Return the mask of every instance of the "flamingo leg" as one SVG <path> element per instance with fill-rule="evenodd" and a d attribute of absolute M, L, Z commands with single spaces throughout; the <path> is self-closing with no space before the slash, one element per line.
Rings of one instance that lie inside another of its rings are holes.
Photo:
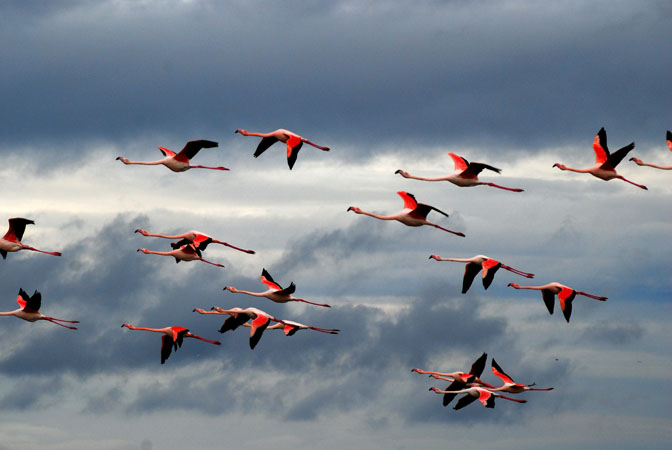
<path fill-rule="evenodd" d="M 228 243 L 216 240 L 213 240 L 213 243 L 217 243 L 232 248 L 236 250 L 250 254 L 255 254 L 255 251 L 253 250 L 248 250 L 237 247 Z"/>
<path fill-rule="evenodd" d="M 648 189 L 646 186 L 638 184 L 627 179 L 620 175 L 619 175 L 616 177 L 622 180 L 638 187 L 645 190 L 649 190 Z"/>
<path fill-rule="evenodd" d="M 533 278 L 534 274 L 524 272 L 514 268 L 502 264 L 501 267 L 504 269 L 527 278 Z"/>
<path fill-rule="evenodd" d="M 505 190 L 516 192 L 521 192 L 525 191 L 523 189 L 515 188 L 510 188 L 498 185 L 493 183 L 488 182 L 484 183 L 484 184 L 489 186 Z"/>
<path fill-rule="evenodd" d="M 435 224 L 428 224 L 430 225 L 437 228 L 450 233 L 454 234 L 458 236 L 465 237 L 465 234 L 461 232 L 458 232 L 447 229 Z"/>
<path fill-rule="evenodd" d="M 63 255 L 59 252 L 52 252 L 40 250 L 33 247 L 22 244 L 21 243 L 22 248 L 28 250 L 30 250 L 38 252 L 52 255 L 56 256 L 60 256 Z"/>
<path fill-rule="evenodd" d="M 293 298 L 292 300 L 306 303 L 318 306 L 327 307 L 331 307 L 330 305 L 326 304 L 321 304 L 308 301 L 303 299 L 297 298 Z"/>

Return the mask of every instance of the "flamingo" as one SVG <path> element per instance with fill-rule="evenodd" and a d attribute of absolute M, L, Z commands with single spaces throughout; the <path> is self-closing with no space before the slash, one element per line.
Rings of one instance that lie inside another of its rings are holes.
<path fill-rule="evenodd" d="M 577 294 L 601 301 L 606 301 L 608 297 L 597 296 L 573 289 L 556 282 L 553 282 L 542 286 L 522 286 L 516 283 L 509 283 L 508 286 L 518 289 L 522 289 L 541 290 L 543 300 L 550 314 L 553 314 L 554 306 L 554 296 L 557 295 L 564 316 L 567 322 L 569 322 L 572 311 L 572 302 Z"/>
<path fill-rule="evenodd" d="M 121 327 L 125 327 L 131 330 L 142 330 L 160 333 L 163 333 L 161 349 L 161 364 L 164 364 L 169 357 L 173 348 L 177 351 L 178 347 L 181 347 L 184 338 L 193 338 L 217 345 L 222 345 L 219 341 L 208 339 L 194 334 L 184 327 L 176 326 L 161 328 L 155 328 L 137 327 L 129 323 L 124 323 Z"/>
<path fill-rule="evenodd" d="M 672 170 L 672 165 L 668 166 L 659 165 L 655 164 L 647 163 L 644 162 L 640 159 L 634 157 L 629 159 L 635 163 L 640 166 L 647 166 L 664 170 Z M 668 147 L 672 152 L 672 132 L 669 130 L 667 130 L 666 137 L 666 142 Z"/>
<path fill-rule="evenodd" d="M 282 325 L 283 321 L 275 318 L 263 311 L 256 308 L 250 307 L 245 309 L 237 307 L 227 310 L 216 306 L 212 306 L 211 311 L 207 311 L 200 308 L 196 308 L 192 311 L 202 314 L 228 314 L 229 316 L 222 325 L 219 332 L 224 333 L 230 330 L 234 330 L 242 325 L 246 325 L 250 327 L 250 337 L 249 344 L 251 349 L 254 349 L 261 338 L 264 331 L 268 328 L 271 321 L 277 322 Z M 251 324 L 247 324 L 248 320 L 252 320 Z"/>
<path fill-rule="evenodd" d="M 468 373 L 460 371 L 455 372 L 445 373 L 431 371 L 427 371 L 416 368 L 412 369 L 412 371 L 420 374 L 429 374 L 431 377 L 443 379 L 447 381 L 452 381 L 452 385 L 448 386 L 447 390 L 451 390 L 460 389 L 468 385 L 472 385 L 479 384 L 486 387 L 496 387 L 483 381 L 479 378 L 484 370 L 487 357 L 487 353 L 484 352 L 472 365 Z M 457 394 L 450 393 L 446 393 L 443 398 L 443 406 L 447 406 Z M 450 379 L 442 378 L 444 377 L 449 377 Z"/>
<path fill-rule="evenodd" d="M 460 187 L 468 187 L 480 185 L 485 185 L 505 190 L 516 192 L 523 192 L 523 189 L 505 187 L 493 183 L 480 181 L 477 176 L 484 168 L 501 174 L 501 169 L 496 168 L 487 164 L 476 162 L 468 162 L 465 158 L 450 152 L 449 155 L 452 159 L 454 163 L 454 173 L 447 176 L 430 178 L 414 176 L 405 171 L 400 169 L 394 173 L 399 174 L 403 177 L 425 181 L 448 181 Z"/>
<path fill-rule="evenodd" d="M 192 261 L 197 260 L 219 267 L 224 267 L 224 265 L 219 264 L 208 261 L 202 258 L 200 250 L 191 244 L 188 244 L 168 252 L 155 251 L 151 251 L 145 248 L 141 248 L 136 251 L 148 254 L 154 254 L 174 257 L 177 264 L 181 261 Z"/>
<path fill-rule="evenodd" d="M 13 316 L 30 322 L 34 322 L 38 320 L 45 320 L 55 324 L 72 330 L 78 329 L 59 322 L 72 323 L 79 323 L 79 321 L 74 321 L 45 316 L 39 312 L 41 305 L 41 293 L 37 289 L 31 297 L 22 289 L 20 289 L 17 298 L 17 303 L 19 304 L 20 308 L 16 310 L 7 312 L 0 312 L 0 316 Z"/>
<path fill-rule="evenodd" d="M 164 165 L 171 170 L 175 172 L 183 172 L 193 168 L 209 169 L 216 170 L 230 170 L 225 167 L 211 167 L 199 165 L 190 165 L 190 160 L 203 148 L 209 148 L 218 147 L 218 143 L 206 140 L 196 140 L 187 142 L 183 149 L 177 154 L 169 149 L 159 146 L 158 148 L 166 158 L 160 160 L 147 162 L 143 161 L 132 161 L 119 155 L 116 159 L 127 165 L 131 164 L 146 165 Z"/>
<path fill-rule="evenodd" d="M 493 358 L 491 367 L 494 374 L 502 380 L 504 384 L 501 387 L 488 389 L 492 392 L 505 392 L 517 394 L 526 391 L 549 391 L 554 389 L 552 388 L 532 388 L 535 384 L 528 385 L 514 382 L 512 378 L 505 373 Z"/>
<path fill-rule="evenodd" d="M 500 262 L 484 255 L 477 255 L 471 258 L 444 258 L 437 255 L 431 255 L 428 259 L 434 259 L 438 261 L 447 261 L 464 262 L 466 263 L 463 281 L 462 293 L 465 294 L 470 287 L 477 273 L 482 270 L 482 281 L 486 291 L 491 284 L 498 269 L 502 268 L 527 278 L 533 278 L 534 274 L 523 272 L 519 270 L 503 264 Z"/>
<path fill-rule="evenodd" d="M 408 226 L 415 227 L 424 225 L 428 225 L 462 237 L 466 235 L 461 232 L 456 232 L 427 221 L 426 217 L 431 210 L 437 211 L 448 218 L 448 214 L 432 206 L 417 202 L 413 194 L 402 191 L 396 193 L 401 196 L 404 202 L 404 209 L 396 214 L 388 216 L 379 215 L 364 211 L 358 207 L 350 206 L 347 211 L 352 211 L 358 214 L 364 214 L 382 220 L 396 220 Z"/>
<path fill-rule="evenodd" d="M 185 245 L 190 244 L 196 249 L 204 251 L 210 243 L 220 244 L 248 254 L 255 254 L 255 250 L 248 250 L 237 247 L 225 242 L 214 239 L 208 235 L 199 231 L 193 230 L 176 235 L 153 234 L 141 229 L 137 229 L 134 231 L 148 237 L 158 237 L 170 239 L 181 239 L 177 242 L 170 243 L 173 249 L 177 249 Z"/>
<path fill-rule="evenodd" d="M 647 190 L 646 186 L 635 183 L 623 177 L 616 172 L 615 168 L 622 160 L 635 146 L 634 142 L 629 144 L 613 153 L 610 153 L 607 146 L 607 138 L 605 129 L 601 128 L 596 136 L 594 140 L 593 147 L 596 157 L 596 161 L 593 167 L 586 169 L 577 169 L 568 167 L 560 163 L 555 163 L 552 167 L 557 167 L 561 170 L 567 170 L 580 173 L 589 173 L 596 177 L 607 181 L 616 178 L 620 179 L 636 186 L 642 189 Z"/>
<path fill-rule="evenodd" d="M 450 394 L 456 395 L 462 393 L 468 394 L 462 397 L 461 397 L 453 409 L 458 410 L 468 405 L 477 399 L 487 408 L 494 408 L 495 404 L 495 397 L 499 397 L 508 400 L 520 403 L 526 403 L 528 400 L 521 399 L 517 399 L 505 396 L 484 388 L 476 386 L 472 386 L 464 389 L 454 390 L 441 390 L 435 387 L 430 387 L 429 390 L 439 394 L 445 395 Z"/>
<path fill-rule="evenodd" d="M 227 290 L 233 293 L 240 293 L 258 297 L 265 297 L 274 302 L 279 303 L 286 303 L 290 301 L 296 301 L 324 307 L 331 307 L 327 304 L 314 303 L 303 299 L 292 297 L 291 294 L 295 292 L 296 286 L 292 281 L 289 287 L 283 289 L 281 286 L 276 283 L 266 269 L 264 268 L 261 275 L 261 282 L 266 285 L 269 289 L 263 292 L 253 292 L 236 289 L 234 286 L 225 286 L 223 290 Z"/>
<path fill-rule="evenodd" d="M 262 138 L 253 156 L 256 158 L 269 148 L 270 146 L 279 141 L 287 144 L 287 159 L 290 170 L 292 169 L 296 161 L 299 152 L 304 142 L 323 151 L 329 151 L 331 148 L 318 145 L 290 131 L 283 129 L 279 129 L 269 133 L 261 133 L 249 132 L 243 129 L 237 129 L 234 133 L 239 133 L 244 136 L 257 136 Z"/>
<path fill-rule="evenodd" d="M 8 220 L 9 224 L 9 228 L 5 235 L 0 240 L 0 254 L 5 260 L 8 252 L 16 252 L 22 250 L 29 250 L 56 256 L 61 256 L 61 252 L 52 252 L 40 250 L 24 244 L 20 242 L 24 233 L 26 225 L 36 223 L 32 220 L 23 218 L 11 218 Z"/>

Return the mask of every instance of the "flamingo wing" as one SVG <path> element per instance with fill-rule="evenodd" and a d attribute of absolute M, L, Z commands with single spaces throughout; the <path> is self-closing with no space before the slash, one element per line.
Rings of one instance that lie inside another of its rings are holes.
<path fill-rule="evenodd" d="M 224 333 L 227 331 L 236 329 L 243 324 L 248 321 L 250 317 L 244 314 L 240 313 L 232 313 L 223 323 L 219 330 L 220 333 Z"/>
<path fill-rule="evenodd" d="M 164 156 L 169 157 L 175 157 L 176 155 L 176 153 L 164 147 L 159 147 L 161 146 L 157 147 L 162 153 Z"/>
<path fill-rule="evenodd" d="M 292 281 L 289 286 L 287 288 L 279 290 L 279 291 L 275 292 L 280 295 L 290 295 L 294 293 L 296 289 L 296 287 L 294 283 Z"/>
<path fill-rule="evenodd" d="M 268 137 L 263 137 L 259 144 L 258 145 L 253 156 L 256 158 L 269 148 L 272 145 L 278 141 L 279 140 L 275 137 L 270 136 Z"/>
<path fill-rule="evenodd" d="M 572 310 L 572 302 L 576 295 L 576 291 L 570 288 L 563 287 L 558 296 L 558 297 L 563 314 L 567 322 L 569 322 L 571 316 Z"/>
<path fill-rule="evenodd" d="M 540 292 L 542 292 L 542 297 L 545 304 L 550 314 L 552 315 L 554 311 L 555 294 L 550 290 L 548 289 L 544 289 Z"/>
<path fill-rule="evenodd" d="M 459 399 L 457 403 L 453 409 L 457 410 L 461 409 L 475 401 L 478 398 L 469 394 L 467 394 L 465 395 Z"/>
<path fill-rule="evenodd" d="M 473 262 L 466 263 L 463 279 L 462 293 L 465 294 L 468 290 L 472 284 L 475 277 L 481 270 L 481 265 L 477 263 Z"/>
<path fill-rule="evenodd" d="M 479 173 L 484 169 L 487 169 L 501 174 L 501 169 L 491 166 L 487 164 L 477 162 L 473 162 L 468 165 L 466 170 L 461 175 L 467 178 L 476 178 Z"/>
<path fill-rule="evenodd" d="M 672 132 L 669 130 L 667 130 L 666 135 L 666 142 L 668 147 L 672 152 Z"/>
<path fill-rule="evenodd" d="M 487 353 L 484 352 L 472 365 L 469 374 L 474 376 L 479 378 L 482 374 L 485 367 L 486 362 L 487 358 Z"/>
<path fill-rule="evenodd" d="M 450 151 L 449 155 L 452 159 L 454 163 L 454 170 L 463 172 L 464 171 L 468 168 L 469 164 L 469 162 L 464 158 L 451 152 Z"/>
<path fill-rule="evenodd" d="M 283 331 L 286 336 L 292 336 L 300 329 L 298 326 L 285 322 L 285 327 L 284 325 Z"/>
<path fill-rule="evenodd" d="M 414 195 L 403 191 L 398 191 L 397 194 L 401 196 L 404 202 L 404 209 L 409 209 L 414 210 L 417 206 L 418 204 L 416 200 Z"/>
<path fill-rule="evenodd" d="M 600 166 L 605 169 L 614 169 L 630 151 L 634 149 L 635 145 L 634 142 L 622 148 L 621 148 L 610 155 L 604 163 Z"/>
<path fill-rule="evenodd" d="M 183 341 L 184 337 L 189 331 L 188 329 L 181 327 L 172 327 L 173 332 L 173 336 L 175 349 L 182 346 Z"/>
<path fill-rule="evenodd" d="M 201 149 L 205 148 L 209 148 L 218 147 L 218 143 L 213 141 L 205 140 L 194 140 L 186 143 L 183 149 L 177 154 L 177 159 L 181 159 L 185 158 L 188 160 L 193 158 Z"/>
<path fill-rule="evenodd" d="M 276 283 L 268 272 L 265 268 L 262 268 L 261 282 L 271 289 L 276 290 L 282 290 L 282 287 Z"/>
<path fill-rule="evenodd" d="M 495 396 L 490 392 L 484 389 L 479 389 L 479 401 L 487 408 L 494 408 L 495 405 L 494 400 L 495 400 Z"/>
<path fill-rule="evenodd" d="M 20 242 L 22 238 L 27 224 L 34 224 L 34 221 L 32 220 L 21 218 L 11 218 L 8 220 L 9 224 L 9 228 L 7 232 L 3 237 L 3 239 L 13 242 Z"/>
<path fill-rule="evenodd" d="M 464 389 L 466 385 L 458 380 L 454 380 L 445 390 L 448 391 L 455 391 Z M 442 403 L 444 407 L 448 405 L 454 398 L 458 394 L 454 393 L 447 393 L 443 395 Z"/>
<path fill-rule="evenodd" d="M 605 129 L 602 127 L 599 131 L 594 140 L 593 147 L 596 156 L 596 160 L 595 164 L 603 164 L 606 162 L 610 155 L 607 145 L 607 138 Z"/>
<path fill-rule="evenodd" d="M 249 344 L 251 349 L 254 349 L 261 338 L 262 335 L 270 323 L 270 317 L 262 315 L 258 315 L 252 322 L 250 330 L 250 339 Z"/>
<path fill-rule="evenodd" d="M 493 357 L 492 364 L 492 370 L 495 376 L 499 377 L 505 383 L 511 384 L 515 384 L 511 377 L 506 374 L 496 362 Z"/>
<path fill-rule="evenodd" d="M 422 203 L 418 203 L 416 208 L 411 211 L 410 215 L 415 218 L 426 219 L 427 215 L 433 210 L 449 218 L 448 214 L 432 206 Z"/>
<path fill-rule="evenodd" d="M 288 164 L 291 171 L 295 163 L 298 156 L 298 153 L 302 146 L 303 142 L 301 138 L 295 135 L 291 135 L 287 141 L 287 156 Z"/>
<path fill-rule="evenodd" d="M 500 262 L 493 259 L 488 259 L 482 263 L 483 270 L 482 273 L 482 280 L 484 288 L 487 290 L 491 284 L 493 280 L 496 273 L 502 265 Z"/>
<path fill-rule="evenodd" d="M 193 245 L 198 249 L 204 251 L 210 243 L 214 240 L 210 237 L 206 235 L 202 234 L 197 234 L 195 240 L 194 238 Z"/>
<path fill-rule="evenodd" d="M 161 364 L 164 364 L 169 357 L 171 353 L 174 342 L 172 338 L 165 334 L 162 336 L 161 355 Z"/>

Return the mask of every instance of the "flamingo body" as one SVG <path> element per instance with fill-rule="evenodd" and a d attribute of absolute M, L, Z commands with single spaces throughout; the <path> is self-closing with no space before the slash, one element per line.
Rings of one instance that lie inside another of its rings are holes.
<path fill-rule="evenodd" d="M 471 258 L 444 258 L 437 255 L 432 255 L 428 258 L 440 261 L 446 261 L 465 262 L 466 264 L 463 279 L 462 293 L 465 294 L 472 284 L 477 274 L 480 272 L 482 273 L 482 283 L 486 291 L 491 284 L 497 271 L 502 268 L 527 278 L 533 278 L 534 274 L 524 272 L 509 266 L 503 264 L 496 260 L 484 255 L 477 255 Z"/>
<path fill-rule="evenodd" d="M 386 216 L 379 215 L 365 211 L 358 207 L 350 206 L 347 211 L 352 211 L 358 214 L 362 214 L 382 220 L 395 220 L 400 222 L 405 225 L 412 227 L 417 227 L 425 225 L 431 226 L 459 236 L 464 237 L 464 233 L 450 230 L 430 222 L 427 219 L 427 215 L 433 210 L 448 217 L 448 214 L 432 206 L 417 202 L 414 195 L 404 191 L 400 191 L 396 193 L 401 197 L 404 202 L 404 208 L 398 213 L 394 215 Z"/>
<path fill-rule="evenodd" d="M 224 268 L 224 265 L 208 261 L 202 258 L 201 251 L 192 244 L 188 244 L 168 252 L 152 251 L 145 248 L 141 248 L 136 251 L 148 254 L 155 254 L 165 256 L 172 256 L 177 264 L 181 261 L 193 261 L 197 260 L 211 265 Z"/>
<path fill-rule="evenodd" d="M 219 307 L 213 306 L 209 312 L 199 308 L 194 309 L 194 311 L 203 314 L 225 314 L 230 316 L 224 322 L 219 330 L 220 333 L 235 330 L 242 325 L 248 325 L 250 328 L 250 335 L 249 344 L 251 349 L 255 348 L 262 336 L 264 331 L 268 328 L 271 321 L 278 322 L 282 325 L 284 322 L 259 309 L 251 307 L 245 309 L 237 307 L 229 309 L 223 309 Z M 251 320 L 251 325 L 246 323 Z"/>
<path fill-rule="evenodd" d="M 0 312 L 0 316 L 7 316 L 11 315 L 23 320 L 30 322 L 35 322 L 39 320 L 45 320 L 60 326 L 74 330 L 78 328 L 65 325 L 61 322 L 70 323 L 79 323 L 79 321 L 75 321 L 60 319 L 43 315 L 39 311 L 41 304 L 41 293 L 37 289 L 31 297 L 22 289 L 20 289 L 17 298 L 17 302 L 19 305 L 19 309 L 7 312 Z"/>
<path fill-rule="evenodd" d="M 598 296 L 578 291 L 556 282 L 552 282 L 542 286 L 522 286 L 516 283 L 509 283 L 509 286 L 518 289 L 523 289 L 540 290 L 542 293 L 542 298 L 550 314 L 554 313 L 554 298 L 557 295 L 563 315 L 568 323 L 572 313 L 572 304 L 577 294 L 601 301 L 606 301 L 608 297 Z"/>
<path fill-rule="evenodd" d="M 162 333 L 161 358 L 161 364 L 164 364 L 169 357 L 173 349 L 177 351 L 182 345 L 184 338 L 193 338 L 216 345 L 222 345 L 219 341 L 209 339 L 193 334 L 186 328 L 178 326 L 174 326 L 162 328 L 155 328 L 137 327 L 128 323 L 124 323 L 121 327 L 125 327 L 131 330 L 141 330 Z"/>
<path fill-rule="evenodd" d="M 277 142 L 282 142 L 286 144 L 287 159 L 290 171 L 295 164 L 299 151 L 305 143 L 324 151 L 330 151 L 329 147 L 320 146 L 286 129 L 278 129 L 269 133 L 256 133 L 241 129 L 237 129 L 234 133 L 239 133 L 245 136 L 257 136 L 262 138 L 255 151 L 253 156 L 256 158 L 266 151 L 272 145 Z"/>
<path fill-rule="evenodd" d="M 206 140 L 194 140 L 188 142 L 180 152 L 176 153 L 164 147 L 157 147 L 165 157 L 163 159 L 155 161 L 131 161 L 127 158 L 120 156 L 116 159 L 127 165 L 163 165 L 172 171 L 177 172 L 183 172 L 193 168 L 197 168 L 217 170 L 229 170 L 228 168 L 220 166 L 218 167 L 211 167 L 199 165 L 191 165 L 190 161 L 202 148 L 209 148 L 218 147 L 218 143 Z"/>
<path fill-rule="evenodd" d="M 175 250 L 191 243 L 194 250 L 204 251 L 207 247 L 211 243 L 224 245 L 239 251 L 250 254 L 255 254 L 255 250 L 248 250 L 237 247 L 225 242 L 215 239 L 204 233 L 195 230 L 191 230 L 181 234 L 176 235 L 154 234 L 148 232 L 142 229 L 136 229 L 135 232 L 143 235 L 143 236 L 167 238 L 168 239 L 179 239 L 179 241 L 171 243 L 171 247 Z"/>
<path fill-rule="evenodd" d="M 15 252 L 23 250 L 29 250 L 52 255 L 55 256 L 61 256 L 61 252 L 52 252 L 40 250 L 22 243 L 21 240 L 25 231 L 26 225 L 36 223 L 32 220 L 23 218 L 10 218 L 8 231 L 6 233 L 0 240 L 0 254 L 5 260 L 8 252 Z"/>
<path fill-rule="evenodd" d="M 429 390 L 433 391 L 439 394 L 458 394 L 463 393 L 467 394 L 459 400 L 453 409 L 458 410 L 470 404 L 477 399 L 487 408 L 494 408 L 495 404 L 495 397 L 499 397 L 508 400 L 520 403 L 525 403 L 528 401 L 521 399 L 516 399 L 502 395 L 484 388 L 476 386 L 472 386 L 464 389 L 454 390 L 441 390 L 435 387 L 431 387 Z"/>
<path fill-rule="evenodd" d="M 488 389 L 492 392 L 498 391 L 496 392 L 520 393 L 526 391 L 549 391 L 554 389 L 552 388 L 533 388 L 534 382 L 532 385 L 528 385 L 520 383 L 516 383 L 512 378 L 503 371 L 493 358 L 492 363 L 492 370 L 495 376 L 499 377 L 504 383 L 500 388 Z"/>

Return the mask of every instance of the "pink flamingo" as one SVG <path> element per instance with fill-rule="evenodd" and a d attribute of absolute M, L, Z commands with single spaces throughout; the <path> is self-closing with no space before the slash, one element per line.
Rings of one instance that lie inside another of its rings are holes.
<path fill-rule="evenodd" d="M 493 183 L 480 181 L 477 176 L 484 168 L 501 174 L 501 169 L 482 163 L 476 162 L 469 162 L 466 159 L 451 152 L 449 155 L 452 159 L 454 163 L 454 173 L 447 176 L 430 178 L 424 177 L 412 176 L 407 172 L 400 169 L 395 172 L 405 178 L 415 179 L 425 181 L 448 181 L 460 187 L 468 187 L 480 185 L 484 185 L 515 192 L 523 192 L 523 189 L 505 187 Z"/>
<path fill-rule="evenodd" d="M 263 292 L 253 292 L 236 289 L 235 287 L 229 286 L 224 287 L 224 290 L 227 290 L 233 293 L 240 293 L 258 297 L 264 297 L 276 303 L 286 303 L 292 301 L 296 301 L 324 307 L 331 307 L 327 304 L 314 303 L 300 298 L 296 298 L 291 296 L 295 291 L 296 287 L 292 281 L 289 287 L 283 289 L 281 286 L 276 283 L 266 269 L 264 268 L 261 275 L 261 282 L 266 285 L 269 289 Z"/>
<path fill-rule="evenodd" d="M 577 169 L 568 167 L 560 163 L 555 163 L 552 167 L 557 167 L 561 170 L 567 170 L 580 173 L 589 173 L 596 177 L 607 181 L 616 178 L 620 179 L 636 186 L 642 189 L 647 190 L 646 186 L 635 183 L 623 177 L 616 172 L 615 168 L 622 160 L 635 146 L 634 142 L 629 144 L 613 153 L 610 153 L 607 146 L 607 138 L 605 128 L 601 128 L 594 140 L 593 147 L 596 157 L 596 161 L 593 167 L 586 169 Z"/>
<path fill-rule="evenodd" d="M 9 228 L 5 235 L 0 240 L 0 254 L 5 260 L 8 252 L 16 252 L 22 250 L 29 250 L 56 256 L 61 256 L 61 252 L 52 252 L 40 250 L 24 244 L 20 242 L 24 233 L 26 225 L 31 224 L 35 224 L 33 220 L 22 218 L 11 218 L 8 220 L 9 224 Z"/>
<path fill-rule="evenodd" d="M 134 231 L 148 237 L 158 237 L 170 239 L 180 239 L 180 241 L 171 243 L 172 249 L 177 249 L 188 244 L 193 244 L 193 247 L 199 250 L 204 251 L 210 243 L 219 244 L 232 248 L 236 250 L 250 254 L 255 254 L 255 250 L 248 250 L 237 247 L 225 242 L 214 239 L 208 235 L 199 231 L 193 230 L 176 235 L 153 234 L 141 229 L 137 229 Z"/>
<path fill-rule="evenodd" d="M 640 159 L 634 157 L 629 159 L 634 162 L 640 166 L 647 166 L 664 170 L 672 170 L 672 165 L 666 166 L 648 163 L 644 162 Z M 672 152 L 672 132 L 668 130 L 666 134 L 666 142 L 668 147 Z"/>
<path fill-rule="evenodd" d="M 499 397 L 508 400 L 520 403 L 526 403 L 527 400 L 511 398 L 481 387 L 472 386 L 464 389 L 454 390 L 441 390 L 435 387 L 430 387 L 429 390 L 439 394 L 452 394 L 454 395 L 464 393 L 468 395 L 462 396 L 453 409 L 458 410 L 468 405 L 477 399 L 487 408 L 494 408 L 495 404 L 495 397 Z"/>
<path fill-rule="evenodd" d="M 270 146 L 279 141 L 287 144 L 287 159 L 290 170 L 292 169 L 296 161 L 299 152 L 304 142 L 323 151 L 329 151 L 330 147 L 324 147 L 316 144 L 290 131 L 283 129 L 279 129 L 269 133 L 256 133 L 241 129 L 237 129 L 234 133 L 239 133 L 245 136 L 257 136 L 262 138 L 253 156 L 256 158 L 269 148 Z"/>
<path fill-rule="evenodd" d="M 550 314 L 553 314 L 554 306 L 554 297 L 557 295 L 564 316 L 567 322 L 569 322 L 572 311 L 572 303 L 576 295 L 580 295 L 601 301 L 606 301 L 608 297 L 597 296 L 580 291 L 576 291 L 573 289 L 556 282 L 553 282 L 542 286 L 522 286 L 516 283 L 509 283 L 508 286 L 518 289 L 522 289 L 541 290 L 543 300 Z"/>
<path fill-rule="evenodd" d="M 505 392 L 517 394 L 526 391 L 549 391 L 554 389 L 552 388 L 536 388 L 530 387 L 535 385 L 535 383 L 528 385 L 514 382 L 512 378 L 503 371 L 493 358 L 492 363 L 492 370 L 494 374 L 502 380 L 504 384 L 500 387 L 488 389 L 493 392 Z"/>
<path fill-rule="evenodd" d="M 200 308 L 196 308 L 192 311 L 202 314 L 226 314 L 230 316 L 225 321 L 218 332 L 223 333 L 237 329 L 241 325 L 245 325 L 250 327 L 250 335 L 249 344 L 251 349 L 254 349 L 261 338 L 264 331 L 268 328 L 271 321 L 282 323 L 282 321 L 273 317 L 269 314 L 259 309 L 250 307 L 245 309 L 237 307 L 228 310 L 216 306 L 212 306 L 211 311 L 206 311 Z M 252 320 L 251 324 L 247 324 L 248 320 Z"/>
<path fill-rule="evenodd" d="M 498 269 L 502 268 L 524 277 L 529 278 L 533 278 L 534 274 L 523 272 L 519 270 L 503 264 L 500 262 L 484 255 L 477 255 L 471 258 L 444 258 L 437 255 L 431 255 L 428 259 L 434 259 L 438 261 L 447 261 L 464 262 L 466 263 L 463 281 L 462 293 L 465 294 L 471 286 L 476 274 L 482 270 L 482 283 L 486 291 L 491 284 Z"/>
<path fill-rule="evenodd" d="M 161 349 L 161 364 L 164 364 L 169 357 L 173 348 L 177 351 L 178 347 L 181 347 L 184 338 L 193 338 L 213 344 L 218 345 L 222 344 L 218 341 L 208 339 L 194 334 L 184 327 L 175 326 L 162 328 L 155 328 L 137 327 L 129 323 L 124 323 L 121 327 L 125 327 L 131 330 L 140 330 L 163 333 Z"/>
<path fill-rule="evenodd" d="M 196 248 L 191 244 L 188 244 L 168 252 L 155 251 L 151 251 L 145 248 L 141 248 L 136 251 L 148 254 L 154 254 L 166 256 L 171 256 L 175 258 L 176 263 L 183 261 L 192 261 L 196 260 L 219 267 L 224 267 L 224 265 L 219 264 L 208 261 L 202 258 L 200 250 Z"/>
<path fill-rule="evenodd" d="M 31 297 L 22 289 L 20 289 L 18 294 L 17 301 L 20 307 L 19 309 L 7 312 L 0 312 L 0 316 L 13 316 L 30 322 L 34 322 L 38 320 L 45 320 L 55 324 L 72 330 L 76 330 L 76 327 L 68 326 L 59 322 L 72 323 L 79 323 L 79 321 L 72 321 L 45 316 L 39 312 L 41 305 L 41 293 L 37 289 Z"/>
<path fill-rule="evenodd" d="M 153 161 L 132 161 L 119 155 L 116 159 L 127 165 L 131 164 L 146 165 L 164 165 L 171 170 L 175 172 L 183 172 L 190 169 L 195 168 L 218 170 L 230 170 L 225 167 L 211 167 L 199 165 L 190 165 L 190 160 L 203 148 L 209 148 L 218 147 L 218 143 L 206 140 L 189 141 L 178 154 L 164 147 L 158 147 L 165 157 L 164 159 Z"/>
<path fill-rule="evenodd" d="M 300 330 L 304 330 L 308 329 L 324 333 L 331 334 L 337 334 L 341 331 L 338 329 L 328 329 L 311 326 L 292 321 L 284 319 L 280 322 L 276 323 L 272 325 L 267 328 L 269 330 L 274 329 L 278 329 L 282 330 L 286 336 L 293 336 L 296 332 Z M 246 322 L 243 326 L 249 326 Z"/>
<path fill-rule="evenodd" d="M 426 225 L 434 227 L 459 236 L 464 237 L 464 233 L 452 231 L 430 222 L 426 218 L 429 212 L 433 210 L 448 217 L 448 214 L 432 206 L 417 202 L 413 194 L 402 191 L 396 193 L 401 196 L 404 202 L 404 209 L 396 214 L 388 216 L 379 215 L 364 211 L 358 207 L 350 206 L 347 211 L 352 211 L 358 214 L 362 214 L 382 220 L 396 220 L 408 226 L 415 227 Z"/>

